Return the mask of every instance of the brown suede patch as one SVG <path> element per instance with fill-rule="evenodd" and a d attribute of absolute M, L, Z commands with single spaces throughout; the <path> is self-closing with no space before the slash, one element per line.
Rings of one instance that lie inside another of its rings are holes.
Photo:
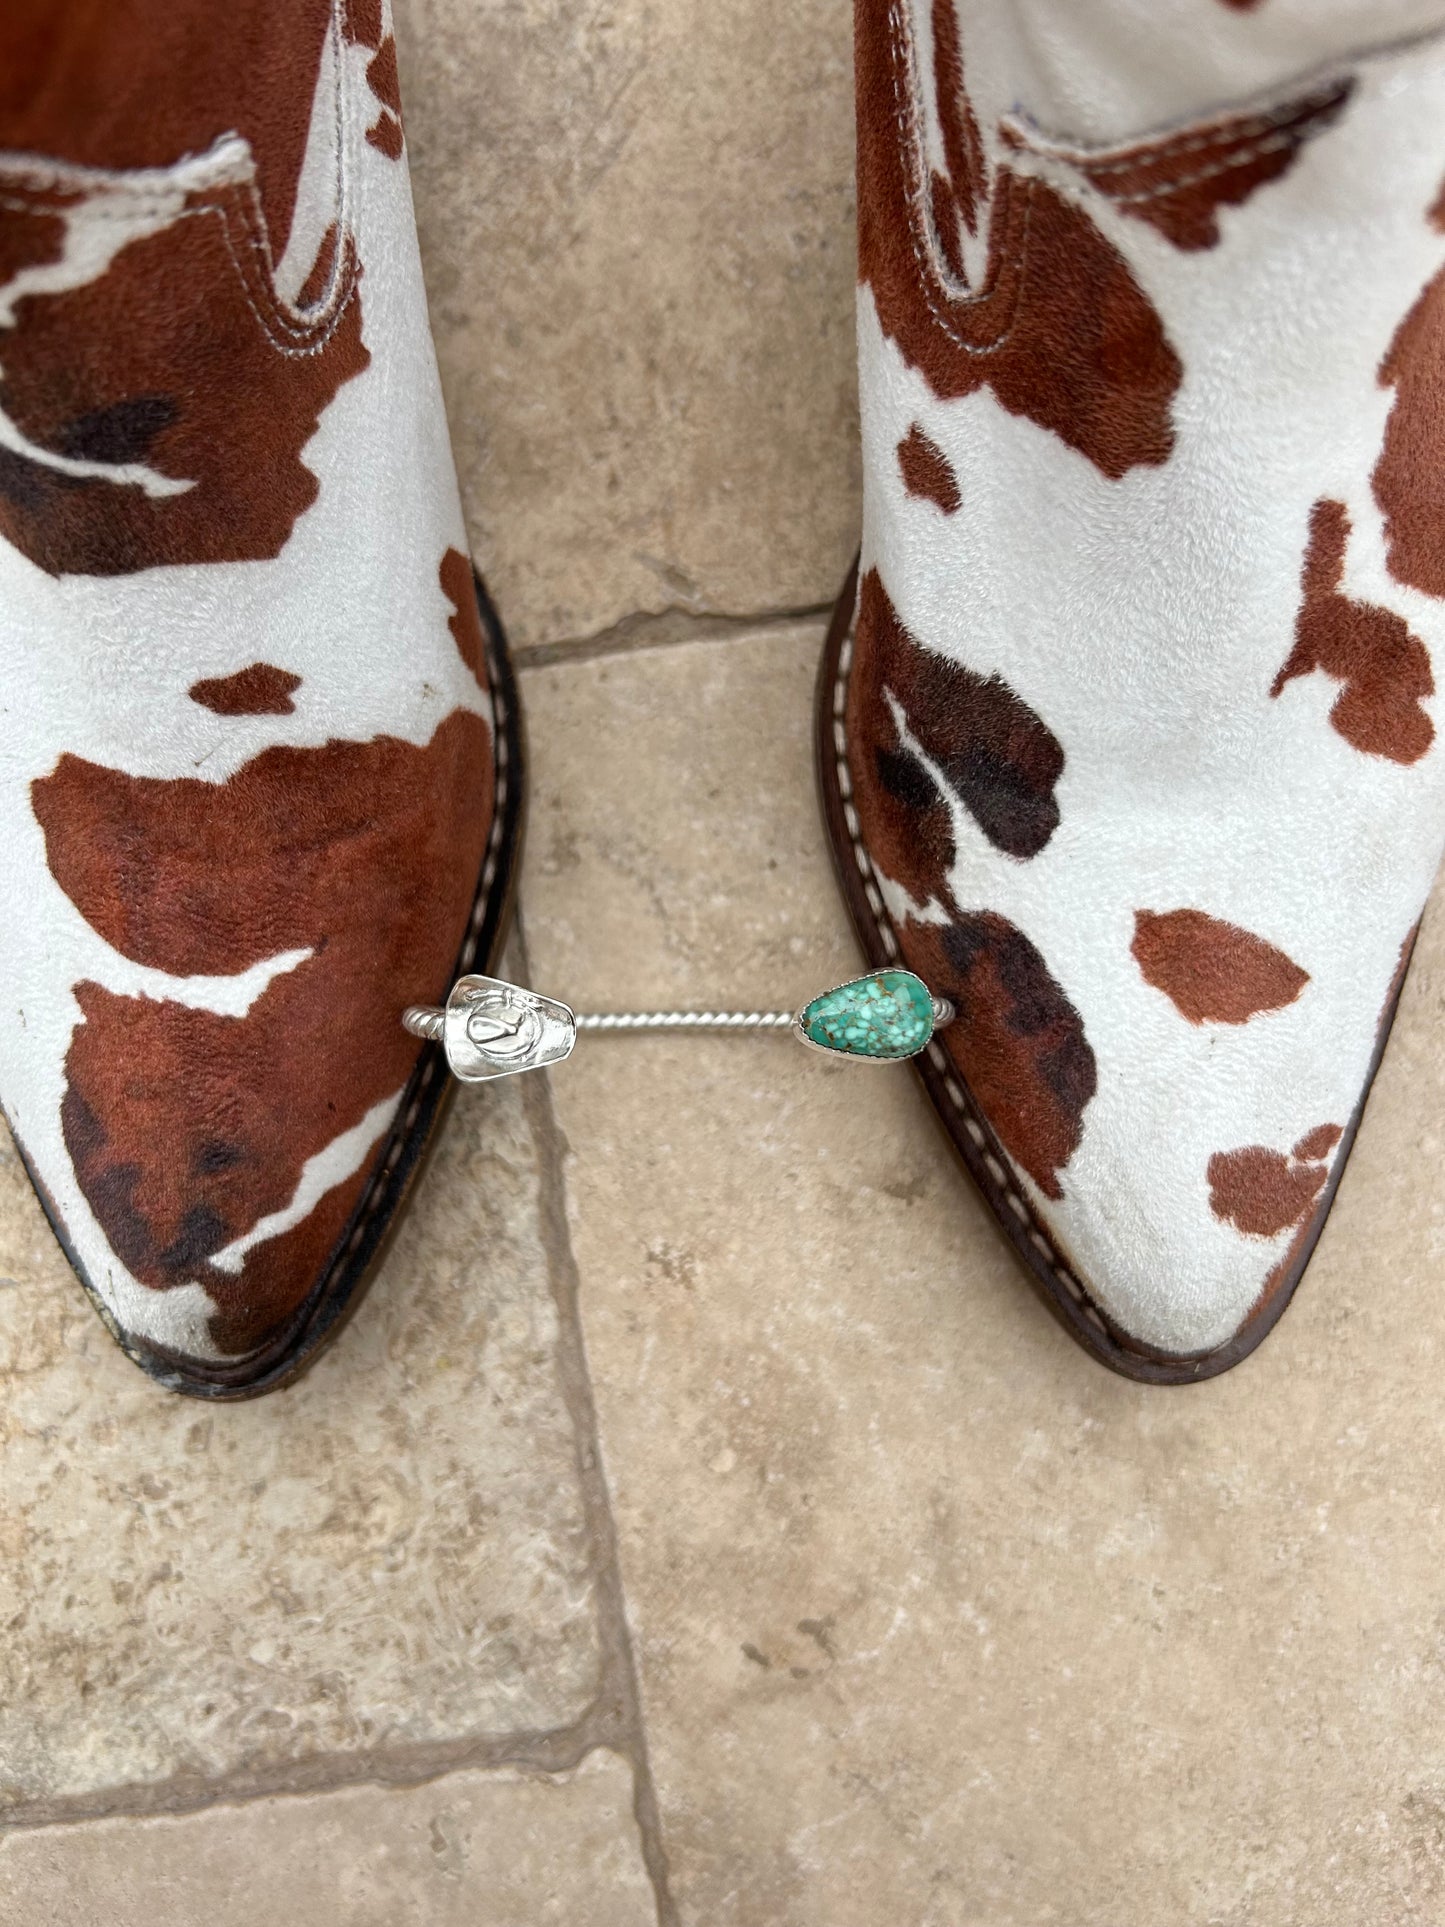
<path fill-rule="evenodd" d="M 367 66 L 367 81 L 381 108 L 378 118 L 368 129 L 366 139 L 393 161 L 400 158 L 404 142 L 395 38 L 388 34 Z"/>
<path fill-rule="evenodd" d="M 198 680 L 188 689 L 188 696 L 201 706 L 223 716 L 233 716 L 294 713 L 293 694 L 302 684 L 302 677 L 265 663 L 256 663 L 227 677 Z"/>
<path fill-rule="evenodd" d="M 902 624 L 875 569 L 860 584 L 846 716 L 853 795 L 863 841 L 879 873 L 901 886 L 926 917 L 899 920 L 902 961 L 957 1008 L 958 1020 L 939 1033 L 939 1042 L 969 1085 L 1006 1149 L 1049 1197 L 1062 1196 L 1057 1176 L 1081 1142 L 1083 1113 L 1097 1086 L 1097 1066 L 1079 1015 L 1031 939 L 1001 915 L 959 910 L 948 880 L 955 860 L 953 812 L 939 778 L 996 846 L 1024 858 L 1044 847 L 1059 819 L 1053 792 L 1065 762 L 1061 748 L 1043 723 L 998 676 L 985 678 L 922 647 Z M 891 696 L 938 777 L 907 744 L 894 718 Z"/>
<path fill-rule="evenodd" d="M 1428 651 L 1400 616 L 1382 607 L 1353 600 L 1341 592 L 1350 523 L 1344 504 L 1326 499 L 1313 505 L 1294 648 L 1272 685 L 1271 696 L 1278 697 L 1290 679 L 1320 670 L 1345 684 L 1329 715 L 1333 728 L 1357 749 L 1405 764 L 1420 760 L 1433 742 L 1434 728 L 1420 701 L 1435 690 Z"/>
<path fill-rule="evenodd" d="M 484 645 L 471 564 L 467 556 L 455 548 L 449 548 L 444 554 L 439 569 L 440 585 L 453 606 L 454 614 L 449 618 L 448 626 L 462 660 L 480 683 L 485 684 Z"/>
<path fill-rule="evenodd" d="M 1379 382 L 1394 389 L 1395 397 L 1387 422 L 1383 448 L 1372 478 L 1374 493 L 1385 519 L 1388 568 L 1396 579 L 1434 596 L 1445 596 L 1445 463 L 1441 459 L 1441 436 L 1445 423 L 1445 273 L 1444 269 L 1428 283 L 1395 334 L 1380 369 Z M 1433 226 L 1445 232 L 1445 190 L 1429 214 Z"/>
<path fill-rule="evenodd" d="M 956 0 L 933 0 L 932 15 L 936 106 L 948 175 L 934 175 L 935 189 L 943 198 L 935 201 L 935 217 L 945 246 L 957 239 L 946 231 L 944 207 L 973 234 L 977 232 L 980 209 L 987 192 L 987 170 L 979 127 L 966 88 Z"/>
<path fill-rule="evenodd" d="M 15 455 L 0 455 L 0 533 L 50 573 L 115 574 L 158 565 L 262 559 L 278 554 L 299 515 L 318 497 L 318 482 L 300 456 L 337 389 L 367 367 L 359 300 L 352 298 L 303 353 L 282 352 L 256 314 L 265 290 L 242 283 L 228 243 L 227 212 L 220 207 L 126 246 L 99 280 L 64 292 L 26 296 L 16 304 L 17 326 L 4 335 L 0 405 L 29 439 L 61 455 L 111 463 L 138 462 L 194 486 L 163 497 L 104 478 L 75 478 Z"/>
<path fill-rule="evenodd" d="M 315 954 L 271 983 L 243 1019 L 82 983 L 76 990 L 84 1015 L 67 1054 L 66 1134 L 82 1189 L 118 1254 L 141 1281 L 160 1288 L 196 1279 L 246 1321 L 249 1344 L 287 1315 L 310 1285 L 315 1265 L 297 1269 L 296 1252 L 310 1240 L 319 1264 L 346 1213 L 333 1197 L 314 1225 L 253 1249 L 239 1278 L 208 1266 L 208 1257 L 292 1200 L 304 1164 L 409 1078 L 419 1048 L 398 1022 L 405 1005 L 441 999 L 466 927 L 494 806 L 491 742 L 483 720 L 456 710 L 423 747 L 392 738 L 265 750 L 223 783 L 138 778 L 67 755 L 31 789 L 53 874 L 91 925 L 124 955 L 176 975 L 231 974 L 292 948 L 311 947 Z"/>
<path fill-rule="evenodd" d="M 901 933 L 906 962 L 935 993 L 953 1001 L 959 1017 L 938 1037 L 1007 1151 L 1050 1199 L 1063 1196 L 1057 1173 L 1066 1166 L 1081 1142 L 1083 1112 L 1097 1089 L 1097 1064 L 1079 1015 L 1035 945 L 1015 925 L 995 913 L 957 913 L 947 926 L 909 922 Z"/>
<path fill-rule="evenodd" d="M 989 387 L 1004 408 L 1056 434 L 1110 477 L 1167 460 L 1175 441 L 1170 409 L 1183 372 L 1157 314 L 1123 258 L 1083 212 L 1040 180 L 1000 170 L 988 199 L 989 257 L 984 283 L 977 291 L 945 286 L 929 253 L 938 236 L 921 232 L 918 134 L 903 30 L 888 0 L 860 0 L 855 12 L 858 119 L 859 277 L 872 288 L 882 327 L 941 399 L 955 399 Z M 957 93 L 963 98 L 961 55 Z"/>
<path fill-rule="evenodd" d="M 1305 1221 L 1329 1174 L 1323 1159 L 1343 1135 L 1340 1126 L 1324 1124 L 1304 1135 L 1289 1155 L 1257 1145 L 1212 1155 L 1207 1170 L 1213 1214 L 1247 1235 L 1270 1238 Z"/>
<path fill-rule="evenodd" d="M 23 297 L 0 341 L 0 406 L 28 439 L 53 455 L 108 465 L 143 464 L 189 488 L 172 495 L 149 494 L 137 483 L 70 475 L 20 454 L 0 450 L 0 534 L 49 573 L 115 574 L 170 564 L 263 559 L 276 555 L 318 488 L 299 455 L 340 386 L 366 368 L 354 250 L 331 230 L 299 296 L 302 310 L 330 297 L 331 309 L 302 324 L 278 302 L 269 266 L 285 252 L 332 7 L 329 0 L 239 0 L 223 6 L 187 0 L 162 8 L 150 0 L 17 0 L 0 11 L 0 147 L 105 169 L 166 168 L 234 133 L 250 144 L 260 199 L 238 185 L 206 190 L 167 229 L 130 242 L 91 283 Z M 0 215 L 0 278 L 60 252 L 60 212 L 69 194 L 39 186 L 9 193 Z M 386 42 L 371 62 L 388 104 L 395 100 L 395 59 Z"/>
<path fill-rule="evenodd" d="M 0 204 L 0 286 L 7 284 L 24 269 L 60 261 L 64 253 L 66 230 L 62 210 L 77 199 L 74 193 L 57 193 L 47 197 L 50 206 L 21 214 Z"/>
<path fill-rule="evenodd" d="M 1130 217 L 1145 222 L 1182 251 L 1211 248 L 1220 241 L 1219 209 L 1244 203 L 1259 189 L 1288 173 L 1304 144 L 1337 120 L 1353 90 L 1353 81 L 1338 79 L 1262 113 L 1221 116 L 1173 134 L 1104 151 L 1045 149 L 1076 168 L 1086 181 Z M 1009 128 L 1004 136 L 1023 149 L 1032 145 L 1025 131 Z"/>
<path fill-rule="evenodd" d="M 904 745 L 885 692 L 896 698 L 916 742 L 995 847 L 1017 858 L 1033 857 L 1048 842 L 1060 818 L 1054 791 L 1064 766 L 1064 751 L 1040 717 L 997 675 L 985 677 L 922 646 L 901 623 L 876 570 L 870 570 L 861 582 L 848 710 L 849 741 L 854 747 L 858 804 L 872 852 L 885 873 L 904 883 L 919 904 L 928 902 L 907 884 L 921 861 L 936 881 L 952 866 L 950 815 L 925 765 Z"/>
<path fill-rule="evenodd" d="M 955 514 L 961 505 L 961 497 L 956 477 L 948 459 L 916 421 L 897 448 L 899 466 L 906 490 L 914 496 L 932 501 L 945 515 Z"/>
<path fill-rule="evenodd" d="M 332 17 L 331 0 L 148 0 L 7 0 L 0 8 L 0 151 L 34 153 L 96 168 L 125 169 L 170 166 L 184 156 L 201 154 L 226 133 L 239 132 L 251 145 L 274 258 L 281 258 L 288 236 L 322 52 Z"/>
<path fill-rule="evenodd" d="M 1190 908 L 1163 913 L 1137 911 L 1131 951 L 1147 983 L 1165 993 L 1189 1022 L 1241 1024 L 1258 1014 L 1282 1008 L 1295 1001 L 1310 978 L 1281 950 L 1245 929 Z"/>

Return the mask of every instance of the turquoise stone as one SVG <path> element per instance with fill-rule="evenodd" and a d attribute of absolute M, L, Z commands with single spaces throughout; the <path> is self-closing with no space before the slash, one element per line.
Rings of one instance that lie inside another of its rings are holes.
<path fill-rule="evenodd" d="M 918 977 L 904 970 L 885 970 L 831 989 L 810 1002 L 801 1014 L 801 1027 L 811 1042 L 825 1049 L 877 1060 L 905 1059 L 919 1053 L 928 1043 L 935 1025 L 930 991 Z"/>

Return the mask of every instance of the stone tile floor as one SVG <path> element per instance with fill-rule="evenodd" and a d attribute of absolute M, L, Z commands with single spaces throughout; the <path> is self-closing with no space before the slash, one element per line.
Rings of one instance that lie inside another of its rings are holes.
<path fill-rule="evenodd" d="M 1388 1057 L 1330 1227 L 1296 1306 L 1260 1356 L 1208 1387 L 1151 1393 L 1110 1378 L 1070 1346 L 1036 1305 L 942 1146 L 906 1070 L 834 1066 L 775 1039 L 590 1039 L 556 1075 L 463 1097 L 416 1207 L 358 1318 L 300 1386 L 258 1404 L 205 1412 L 155 1391 L 111 1347 L 60 1259 L 9 1148 L 0 1156 L 0 1912 L 15 1927 L 234 1927 L 272 1919 L 348 1927 L 1312 1927 L 1421 1927 L 1445 1918 L 1445 1451 L 1444 914 L 1428 920 Z M 441 353 L 475 541 L 516 636 L 534 760 L 531 835 L 512 967 L 579 1003 L 797 999 L 854 967 L 812 800 L 807 713 L 822 619 L 854 540 L 847 0 L 410 0 L 398 7 L 416 188 Z"/>

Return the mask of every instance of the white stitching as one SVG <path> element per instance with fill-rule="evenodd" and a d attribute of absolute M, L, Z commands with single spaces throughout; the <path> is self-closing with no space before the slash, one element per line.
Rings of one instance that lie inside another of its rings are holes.
<path fill-rule="evenodd" d="M 895 0 L 888 13 L 896 125 L 904 164 L 909 178 L 909 239 L 925 299 L 936 324 L 955 345 L 970 355 L 991 355 L 1005 346 L 1016 320 L 1027 266 L 1033 206 L 1033 182 L 1025 177 L 1020 181 L 1025 197 L 1012 303 L 993 340 L 978 345 L 965 339 L 940 305 L 936 290 L 941 288 L 955 306 L 981 307 L 995 295 L 1003 266 L 1002 253 L 996 257 L 993 274 L 978 291 L 954 291 L 954 278 L 943 260 L 931 214 L 927 209 L 923 192 L 920 142 L 917 137 L 916 84 L 911 26 L 905 21 L 900 0 Z M 993 223 L 1011 204 L 1013 176 L 1005 173 L 987 212 L 993 241 Z M 920 235 L 926 235 L 933 261 L 926 260 Z M 906 64 L 911 87 L 905 87 L 903 69 Z"/>
<path fill-rule="evenodd" d="M 1052 142 L 1016 118 L 1008 125 L 1030 150 L 1068 161 L 1093 174 L 1135 171 L 1143 167 L 1164 165 L 1186 154 L 1205 151 L 1242 136 L 1306 140 L 1314 137 L 1345 105 L 1352 82 L 1346 78 L 1291 102 L 1283 103 L 1275 112 L 1222 118 L 1193 134 L 1181 134 L 1154 143 L 1145 138 L 1130 143 L 1127 149 L 1089 149 Z"/>
<path fill-rule="evenodd" d="M 1091 1315 L 1112 1345 L 1115 1341 L 1084 1286 L 1065 1265 L 1061 1254 L 1023 1193 L 1010 1182 L 1007 1167 L 986 1148 L 990 1138 L 962 1081 L 948 1074 L 941 1080 L 948 1099 L 963 1115 L 965 1131 L 976 1149 L 984 1153 L 983 1162 L 989 1175 L 1020 1222 L 1029 1229 L 1031 1241 L 1048 1260 L 1054 1272 L 1081 1310 Z M 857 866 L 863 878 L 870 909 L 876 896 L 880 903 L 875 915 L 875 933 L 891 957 L 901 953 L 891 917 L 882 903 L 872 862 L 862 840 L 857 814 L 851 807 L 844 813 L 852 818 L 847 830 Z M 845 716 L 854 649 L 852 624 L 840 650 L 833 692 L 834 715 Z M 834 777 L 847 768 L 846 743 L 836 748 Z M 938 1067 L 930 1046 L 930 1058 Z"/>
<path fill-rule="evenodd" d="M 501 843 L 510 783 L 509 758 L 506 747 L 505 730 L 510 717 L 504 697 L 493 686 L 488 662 L 488 680 L 493 712 L 494 811 L 478 894 L 460 959 L 463 975 L 468 971 L 475 957 L 481 928 L 489 908 L 491 889 L 500 866 Z"/>
<path fill-rule="evenodd" d="M 317 301 L 304 309 L 294 308 L 281 297 L 275 286 L 275 264 L 265 212 L 255 180 L 213 186 L 178 211 L 169 225 L 172 229 L 182 220 L 212 213 L 220 218 L 224 245 L 240 282 L 243 299 L 273 349 L 289 359 L 311 358 L 325 350 L 351 302 L 359 282 L 359 261 L 351 218 L 351 133 L 342 20 L 347 0 L 333 0 L 331 24 L 335 65 L 336 211 L 336 251 L 327 286 Z M 0 198 L 0 206 L 11 212 L 62 217 L 85 197 L 69 191 L 57 202 L 55 187 L 36 187 L 28 196 L 18 186 Z M 140 200 L 125 209 L 91 208 L 87 219 L 129 223 L 146 205 Z M 240 253 L 232 229 L 233 217 L 242 228 L 249 255 Z M 253 258 L 260 264 L 249 271 Z"/>
<path fill-rule="evenodd" d="M 474 959 L 481 927 L 490 909 L 491 886 L 497 873 L 509 794 L 508 759 L 503 749 L 504 726 L 509 716 L 505 698 L 496 686 L 492 671 L 492 645 L 489 633 L 486 660 L 489 693 L 492 701 L 495 781 L 493 815 L 489 833 L 484 874 L 472 912 L 468 934 L 460 959 L 464 975 Z M 376 1167 L 358 1205 L 358 1214 L 349 1242 L 320 1283 L 318 1294 L 328 1291 L 340 1269 L 359 1246 L 382 1204 L 386 1185 L 405 1151 L 405 1140 L 414 1127 L 426 1095 L 436 1076 L 439 1047 L 430 1045 L 412 1101 L 401 1124 L 393 1124 L 386 1156 Z"/>
<path fill-rule="evenodd" d="M 1316 124 L 1306 133 L 1291 132 L 1279 133 L 1221 159 L 1211 166 L 1179 178 L 1127 193 L 1103 189 L 1117 205 L 1128 206 L 1174 195 L 1202 182 L 1236 171 L 1269 153 L 1299 146 L 1307 139 L 1324 130 L 1323 124 Z M 1096 170 L 1082 163 L 1082 169 L 1092 181 Z"/>
<path fill-rule="evenodd" d="M 307 310 L 289 310 L 274 290 L 274 265 L 254 183 L 248 192 L 234 185 L 208 191 L 206 198 L 179 210 L 170 224 L 171 230 L 184 220 L 213 215 L 220 219 L 224 244 L 238 279 L 243 299 L 272 347 L 289 358 L 305 358 L 324 351 L 354 296 L 359 277 L 353 237 L 338 230 L 337 256 L 342 271 L 333 270 L 336 306 L 328 309 L 319 304 Z M 251 274 L 232 233 L 233 218 L 242 226 L 250 252 L 261 256 L 264 264 L 257 274 Z M 58 212 L 51 206 L 0 196 L 0 206 L 9 211 L 42 215 Z M 118 222 L 133 219 L 131 211 L 92 210 L 89 219 Z M 253 289 L 259 284 L 267 310 L 264 314 Z M 307 345 L 292 345 L 283 336 Z"/>
<path fill-rule="evenodd" d="M 493 810 L 482 875 L 460 958 L 464 974 L 474 959 L 481 930 L 491 909 L 491 891 L 498 874 L 510 792 L 510 762 L 505 733 L 510 716 L 505 695 L 497 686 L 493 658 L 497 645 L 489 626 L 484 659 L 492 711 L 493 766 L 494 770 Z M 414 1127 L 426 1097 L 437 1076 L 440 1051 L 436 1045 L 427 1047 L 412 1100 L 400 1125 L 393 1123 L 385 1156 L 378 1161 L 359 1202 L 353 1228 L 346 1245 L 317 1286 L 312 1302 L 319 1302 L 331 1288 L 339 1272 L 364 1241 L 365 1235 L 381 1207 L 387 1184 L 404 1154 L 406 1139 Z"/>

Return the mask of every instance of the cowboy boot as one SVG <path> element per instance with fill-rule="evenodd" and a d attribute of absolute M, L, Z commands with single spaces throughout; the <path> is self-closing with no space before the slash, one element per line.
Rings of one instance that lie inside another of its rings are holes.
<path fill-rule="evenodd" d="M 1165 0 L 1144 10 L 1117 0 L 857 0 L 859 347 L 866 501 L 860 570 L 840 601 L 820 678 L 819 763 L 827 818 L 848 903 L 873 963 L 904 962 L 959 1011 L 919 1066 L 945 1129 L 1053 1312 L 1095 1357 L 1137 1379 L 1182 1383 L 1224 1370 L 1261 1342 L 1292 1295 L 1328 1213 L 1388 1031 L 1445 830 L 1445 749 L 1437 738 L 1433 665 L 1445 647 L 1445 6 Z"/>
<path fill-rule="evenodd" d="M 139 1364 L 170 1388 L 215 1398 L 255 1394 L 296 1372 L 352 1303 L 409 1188 L 447 1086 L 439 1050 L 407 1036 L 399 1013 L 496 951 L 520 821 L 517 719 L 501 630 L 472 577 L 426 314 L 386 0 L 23 0 L 0 17 L 0 659 L 7 714 L 0 757 L 5 1004 L 0 1017 L 0 1100 L 59 1239 L 113 1334 Z"/>

